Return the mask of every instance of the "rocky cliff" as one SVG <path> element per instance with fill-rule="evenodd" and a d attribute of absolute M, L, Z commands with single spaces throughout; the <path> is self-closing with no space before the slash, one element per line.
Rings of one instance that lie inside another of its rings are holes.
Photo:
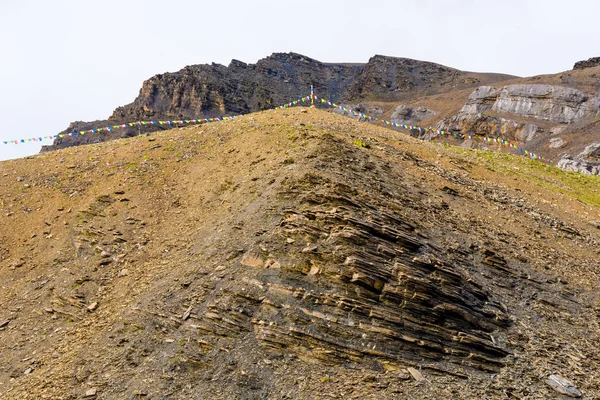
<path fill-rule="evenodd" d="M 117 108 L 106 121 L 73 124 L 62 133 L 68 133 L 83 125 L 88 129 L 142 120 L 163 119 L 193 119 L 247 113 L 272 108 L 307 95 L 312 84 L 319 96 L 335 101 L 407 99 L 418 95 L 439 93 L 507 79 L 509 75 L 468 73 L 429 62 L 375 55 L 365 64 L 324 63 L 296 53 L 275 53 L 252 65 L 234 59 L 228 67 L 217 64 L 188 66 L 177 72 L 157 75 L 144 82 L 138 96 L 133 103 Z M 79 136 L 60 138 L 51 146 L 46 146 L 43 151 L 130 136 L 161 128 L 157 127 L 129 128 L 93 137 Z"/>
<path fill-rule="evenodd" d="M 600 115 L 600 93 L 587 93 L 571 87 L 542 84 L 517 84 L 498 88 L 482 85 L 471 94 L 457 115 L 441 120 L 437 128 L 458 132 L 504 138 L 520 142 L 521 146 L 535 149 L 542 152 L 563 147 L 566 143 L 561 137 L 575 127 L 580 128 L 595 121 Z M 587 173 L 596 173 L 597 169 L 591 156 L 594 152 L 587 148 L 577 156 L 573 157 L 563 152 L 559 157 L 563 160 L 558 164 Z M 594 149 L 594 143 L 586 143 Z M 575 137 L 575 143 L 579 142 Z"/>

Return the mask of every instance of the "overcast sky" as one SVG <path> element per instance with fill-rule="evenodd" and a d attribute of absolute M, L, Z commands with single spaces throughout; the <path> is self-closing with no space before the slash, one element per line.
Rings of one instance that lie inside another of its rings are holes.
<path fill-rule="evenodd" d="M 0 160 L 25 156 L 39 152 L 39 144 L 4 145 L 2 141 L 56 134 L 65 129 L 71 121 L 106 119 L 116 107 L 130 103 L 135 99 L 143 81 L 156 74 L 180 69 L 187 65 L 216 62 L 228 65 L 233 58 L 252 63 L 275 52 L 297 52 L 324 62 L 367 62 L 372 55 L 379 54 L 431 61 L 464 70 L 482 72 L 501 72 L 524 76 L 558 72 L 570 69 L 574 62 L 600 55 L 598 40 L 600 36 L 600 2 L 595 0 L 514 0 L 492 1 L 466 0 L 417 0 L 341 1 L 307 0 L 300 1 L 224 0 L 198 1 L 186 0 L 106 0 L 96 1 L 74 0 L 0 0 Z"/>

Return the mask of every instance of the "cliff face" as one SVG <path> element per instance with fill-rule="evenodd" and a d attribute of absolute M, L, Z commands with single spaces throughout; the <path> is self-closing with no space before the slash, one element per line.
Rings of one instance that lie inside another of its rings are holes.
<path fill-rule="evenodd" d="M 253 64 L 248 64 L 234 60 L 227 66 L 217 64 L 188 66 L 177 72 L 157 75 L 144 82 L 137 98 L 130 104 L 116 109 L 107 121 L 74 124 L 61 133 L 71 132 L 84 124 L 87 129 L 119 124 L 141 120 L 162 119 L 195 119 L 253 112 L 271 108 L 308 95 L 312 84 L 318 95 L 336 102 L 366 99 L 374 100 L 406 99 L 418 94 L 437 93 L 494 82 L 509 77 L 505 75 L 468 73 L 429 62 L 382 56 L 372 57 L 367 64 L 336 64 L 324 63 L 296 53 L 276 53 Z M 45 146 L 44 151 L 124 137 L 159 129 L 160 127 L 129 128 L 94 137 L 76 136 L 57 139 L 52 146 Z"/>
<path fill-rule="evenodd" d="M 570 149 L 566 148 L 561 151 L 551 150 L 564 148 L 568 143 L 561 137 L 577 128 L 579 129 L 591 123 L 600 116 L 600 93 L 587 93 L 571 87 L 542 84 L 516 84 L 498 88 L 483 86 L 477 88 L 469 97 L 459 113 L 438 123 L 437 128 L 465 133 L 507 138 L 520 142 L 523 146 L 534 147 L 536 151 L 553 151 L 559 166 L 585 173 L 598 173 L 598 166 L 592 149 L 596 148 L 596 142 L 590 143 L 573 135 L 570 144 L 576 146 Z"/>

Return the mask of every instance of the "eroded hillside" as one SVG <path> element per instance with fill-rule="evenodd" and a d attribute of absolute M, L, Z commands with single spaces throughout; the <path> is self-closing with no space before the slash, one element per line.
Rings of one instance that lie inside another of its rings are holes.
<path fill-rule="evenodd" d="M 598 366 L 600 296 L 595 292 L 600 266 L 600 179 L 566 172 L 523 158 L 425 143 L 397 133 L 315 109 L 297 108 L 251 114 L 242 118 L 64 150 L 0 164 L 0 398 L 152 398 L 187 399 L 380 398 L 515 398 L 544 399 L 557 395 L 544 381 L 553 373 L 572 381 L 586 399 L 600 396 Z"/>

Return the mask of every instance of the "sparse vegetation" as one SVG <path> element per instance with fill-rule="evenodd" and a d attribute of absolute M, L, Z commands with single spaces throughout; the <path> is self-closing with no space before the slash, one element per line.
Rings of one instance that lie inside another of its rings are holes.
<path fill-rule="evenodd" d="M 370 148 L 370 145 L 362 140 L 358 139 L 354 139 L 353 144 L 354 142 L 354 145 L 359 147 L 366 148 Z"/>

